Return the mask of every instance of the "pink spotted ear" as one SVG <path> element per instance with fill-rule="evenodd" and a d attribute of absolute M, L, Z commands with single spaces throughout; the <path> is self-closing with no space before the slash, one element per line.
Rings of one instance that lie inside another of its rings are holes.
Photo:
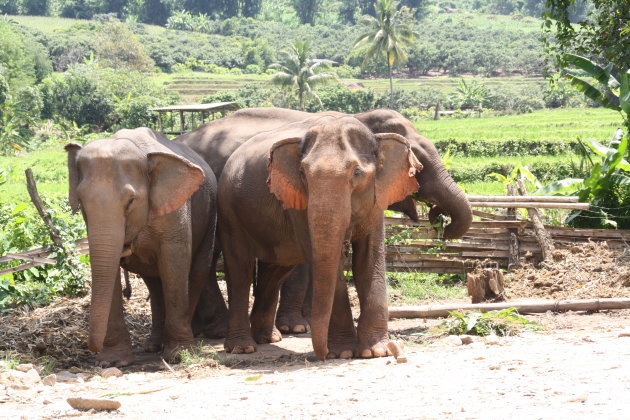
<path fill-rule="evenodd" d="M 288 138 L 277 142 L 270 148 L 268 167 L 269 175 L 267 181 L 270 191 L 282 202 L 285 209 L 291 209 L 306 210 L 308 201 L 305 187 L 302 181 L 299 170 L 301 161 L 300 146 L 301 138 Z"/>
<path fill-rule="evenodd" d="M 385 209 L 391 204 L 402 200 L 411 194 L 417 192 L 419 185 L 416 179 L 415 175 L 417 171 L 422 170 L 422 165 L 411 150 L 408 140 L 404 136 L 394 133 L 380 133 L 375 135 L 378 142 L 378 168 L 376 178 L 376 203 L 379 208 Z"/>

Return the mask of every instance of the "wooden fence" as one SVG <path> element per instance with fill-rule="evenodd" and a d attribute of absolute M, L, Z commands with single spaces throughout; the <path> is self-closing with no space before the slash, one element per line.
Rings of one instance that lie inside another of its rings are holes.
<path fill-rule="evenodd" d="M 520 261 L 543 258 L 533 222 L 525 220 L 517 220 L 514 215 L 500 215 L 474 210 L 473 214 L 482 220 L 474 220 L 470 229 L 463 238 L 456 240 L 439 240 L 435 231 L 430 225 L 428 220 L 423 219 L 416 223 L 406 218 L 386 217 L 386 256 L 387 270 L 395 272 L 422 272 L 464 274 L 471 270 L 480 263 L 486 266 L 507 269 Z M 630 248 L 630 230 L 580 229 L 545 225 L 544 227 L 556 245 L 568 245 L 592 241 L 597 242 L 606 242 L 610 248 Z M 575 198 L 567 197 L 479 196 L 468 196 L 473 208 L 587 208 L 588 204 L 577 203 Z M 37 266 L 54 262 L 50 257 L 50 246 L 19 253 L 15 253 L 0 257 L 0 263 L 16 260 L 28 261 L 24 264 L 0 270 L 0 275 L 11 273 Z M 76 242 L 76 253 L 82 254 L 90 253 L 86 238 Z"/>

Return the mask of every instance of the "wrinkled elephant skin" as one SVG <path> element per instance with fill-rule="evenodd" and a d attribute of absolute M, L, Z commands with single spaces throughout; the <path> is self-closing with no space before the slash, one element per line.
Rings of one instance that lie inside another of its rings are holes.
<path fill-rule="evenodd" d="M 372 357 L 387 355 L 387 306 L 384 255 L 384 232 L 383 209 L 418 190 L 415 173 L 422 168 L 404 137 L 394 133 L 374 134 L 353 117 L 317 116 L 254 136 L 235 151 L 227 161 L 219 179 L 218 194 L 220 235 L 226 267 L 229 303 L 228 334 L 225 343 L 226 352 L 254 352 L 256 344 L 276 341 L 281 338 L 274 325 L 279 286 L 295 265 L 308 261 L 313 279 L 313 298 L 311 326 L 313 345 L 317 358 L 359 356 Z M 353 275 L 359 295 L 361 315 L 355 332 L 345 284 L 341 281 L 342 257 L 346 244 L 351 244 L 353 251 Z M 251 323 L 248 317 L 248 296 L 256 260 L 259 265 Z"/>
<path fill-rule="evenodd" d="M 216 178 L 203 159 L 184 145 L 171 142 L 162 135 L 146 127 L 132 130 L 120 130 L 111 138 L 96 140 L 82 147 L 76 143 L 67 144 L 70 187 L 69 198 L 74 212 L 80 208 L 87 225 L 90 250 L 92 278 L 89 336 L 89 349 L 96 354 L 98 364 L 125 366 L 133 361 L 130 338 L 123 316 L 120 276 L 120 267 L 141 275 L 150 291 L 152 315 L 151 337 L 144 347 L 149 351 L 163 350 L 165 358 L 173 359 L 179 349 L 192 344 L 191 317 L 201 290 L 209 279 L 209 260 L 212 255 L 216 222 Z M 220 295 L 216 282 L 210 288 Z M 224 318 L 227 311 L 223 303 Z"/>

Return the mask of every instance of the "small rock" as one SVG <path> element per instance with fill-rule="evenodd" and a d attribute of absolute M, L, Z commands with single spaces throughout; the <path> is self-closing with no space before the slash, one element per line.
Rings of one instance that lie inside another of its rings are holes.
<path fill-rule="evenodd" d="M 52 401 L 51 401 L 47 399 L 46 399 L 42 401 L 42 404 L 47 405 L 52 404 Z"/>
<path fill-rule="evenodd" d="M 106 378 L 106 379 L 112 377 L 119 377 L 123 376 L 123 374 L 121 370 L 115 367 L 112 367 L 105 369 L 100 373 L 101 377 Z"/>
<path fill-rule="evenodd" d="M 55 374 L 50 374 L 42 379 L 42 383 L 45 385 L 49 386 L 53 386 L 56 384 L 57 380 L 57 375 Z"/>
<path fill-rule="evenodd" d="M 27 363 L 29 364 L 20 364 L 14 369 L 25 373 L 29 371 L 34 368 L 33 364 Z"/>
<path fill-rule="evenodd" d="M 117 410 L 121 406 L 120 402 L 114 400 L 106 399 L 98 399 L 76 398 L 68 398 L 67 401 L 70 406 L 75 409 L 85 411 L 93 409 L 96 410 Z"/>
<path fill-rule="evenodd" d="M 176 394 L 172 394 L 174 395 L 170 395 L 170 399 L 175 400 L 179 398 L 180 396 Z M 241 399 L 243 399 L 242 397 Z"/>
<path fill-rule="evenodd" d="M 630 337 L 630 330 L 625 330 L 621 332 L 618 335 L 618 337 Z"/>
<path fill-rule="evenodd" d="M 22 379 L 22 383 L 26 385 L 34 385 L 40 382 L 42 380 L 41 379 L 38 372 L 33 368 L 32 368 L 28 371 L 27 371 Z"/>
<path fill-rule="evenodd" d="M 474 342 L 474 338 L 472 336 L 468 335 L 461 335 L 460 338 L 463 345 L 466 345 L 470 344 Z"/>
<path fill-rule="evenodd" d="M 460 346 L 464 343 L 462 343 L 462 339 L 459 336 L 455 335 L 449 335 L 444 339 L 444 343 L 445 343 L 451 346 Z"/>
<path fill-rule="evenodd" d="M 61 371 L 56 374 L 56 381 L 58 382 L 71 383 L 78 383 L 79 379 L 76 374 L 71 373 L 67 371 Z"/>
<path fill-rule="evenodd" d="M 73 366 L 69 368 L 69 372 L 74 374 L 81 373 L 82 371 L 81 369 L 75 366 Z"/>
<path fill-rule="evenodd" d="M 90 379 L 91 375 L 90 373 L 86 373 L 82 372 L 83 373 L 78 373 L 77 376 L 80 380 L 87 381 Z"/>

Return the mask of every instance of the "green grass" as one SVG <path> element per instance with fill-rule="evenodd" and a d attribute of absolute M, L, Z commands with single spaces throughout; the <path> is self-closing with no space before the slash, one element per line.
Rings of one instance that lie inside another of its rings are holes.
<path fill-rule="evenodd" d="M 579 136 L 592 138 L 602 141 L 607 141 L 613 133 L 615 129 L 621 126 L 622 122 L 621 116 L 617 112 L 605 109 L 594 108 L 576 109 L 563 109 L 541 110 L 526 114 L 506 116 L 497 116 L 484 118 L 450 119 L 416 121 L 415 125 L 419 132 L 434 141 L 454 139 L 458 141 L 472 141 L 482 139 L 523 139 L 574 140 Z"/>
<path fill-rule="evenodd" d="M 506 188 L 499 180 L 494 182 L 475 182 L 463 183 L 459 184 L 467 194 L 474 195 L 506 195 Z"/>
<path fill-rule="evenodd" d="M 461 281 L 457 276 L 428 273 L 420 273 L 388 272 L 387 275 L 389 286 L 388 294 L 393 302 L 404 304 L 417 302 L 423 300 L 466 298 L 466 289 Z"/>

